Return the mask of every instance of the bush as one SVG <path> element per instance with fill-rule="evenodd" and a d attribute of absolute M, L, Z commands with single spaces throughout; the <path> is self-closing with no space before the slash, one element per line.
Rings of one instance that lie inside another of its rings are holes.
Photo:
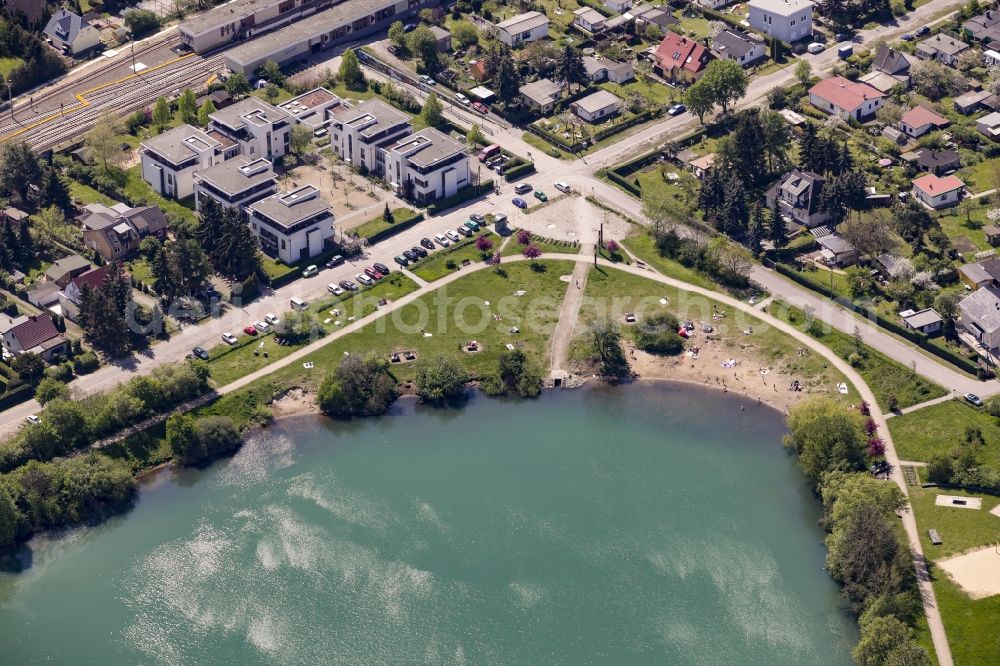
<path fill-rule="evenodd" d="M 441 353 L 433 357 L 422 359 L 417 365 L 416 373 L 417 395 L 424 401 L 438 404 L 457 401 L 465 395 L 468 375 L 460 363 L 456 360 Z"/>
<path fill-rule="evenodd" d="M 95 371 L 99 368 L 100 364 L 98 357 L 92 352 L 86 352 L 74 358 L 72 362 L 74 370 L 77 375 L 81 375 L 88 374 Z"/>
<path fill-rule="evenodd" d="M 299 344 L 324 337 L 326 333 L 315 314 L 307 310 L 288 311 L 283 314 L 275 331 L 275 340 L 280 344 Z"/>
<path fill-rule="evenodd" d="M 338 367 L 326 376 L 320 386 L 318 396 L 319 405 L 323 412 L 335 418 L 346 419 L 358 416 L 373 416 L 385 413 L 398 396 L 395 380 L 391 373 L 388 361 L 373 354 L 363 357 L 357 354 L 349 354 L 343 358 Z"/>
<path fill-rule="evenodd" d="M 542 369 L 520 349 L 502 352 L 498 360 L 498 369 L 495 382 L 487 378 L 488 389 L 501 389 L 491 394 L 500 395 L 510 392 L 515 392 L 522 397 L 535 397 L 540 394 L 542 386 Z"/>
<path fill-rule="evenodd" d="M 636 327 L 635 336 L 636 345 L 642 350 L 652 354 L 673 356 L 682 352 L 684 348 L 684 341 L 678 333 L 680 324 L 675 316 L 666 312 L 661 312 L 648 317 Z"/>
<path fill-rule="evenodd" d="M 70 382 L 73 378 L 73 366 L 69 363 L 59 363 L 61 364 L 51 366 L 46 369 L 44 374 L 46 378 L 51 378 L 61 382 Z"/>
<path fill-rule="evenodd" d="M 197 419 L 187 414 L 174 414 L 166 422 L 166 440 L 175 458 L 182 464 L 187 466 L 204 464 L 222 455 L 226 455 L 238 449 L 242 442 L 241 434 L 232 419 L 226 416 L 209 416 Z"/>

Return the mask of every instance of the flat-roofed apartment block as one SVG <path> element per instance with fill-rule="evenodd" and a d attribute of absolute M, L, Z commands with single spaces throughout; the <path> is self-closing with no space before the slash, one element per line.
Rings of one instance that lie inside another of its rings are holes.
<path fill-rule="evenodd" d="M 182 22 L 178 29 L 181 44 L 196 52 L 200 53 L 286 25 L 334 4 L 334 0 L 232 0 L 225 4 L 209 10 Z"/>
<path fill-rule="evenodd" d="M 428 128 L 404 138 L 386 149 L 387 177 L 398 195 L 417 202 L 426 203 L 453 195 L 470 182 L 469 159 L 463 144 L 433 128 Z"/>
<path fill-rule="evenodd" d="M 328 239 L 332 239 L 334 232 L 334 214 L 315 186 L 307 185 L 288 192 L 280 192 L 254 203 L 246 209 L 251 229 L 257 235 L 263 252 L 272 257 L 277 257 L 289 265 L 322 253 Z"/>
<path fill-rule="evenodd" d="M 341 0 L 332 7 L 293 24 L 266 35 L 236 46 L 226 51 L 226 66 L 231 70 L 250 75 L 268 60 L 272 60 L 283 66 L 296 61 L 303 60 L 312 53 L 386 29 L 396 20 L 402 20 L 417 13 L 422 8 L 439 6 L 437 0 Z"/>
<path fill-rule="evenodd" d="M 316 88 L 279 105 L 280 109 L 286 112 L 296 121 L 309 127 L 314 133 L 327 127 L 330 121 L 331 112 L 342 104 L 342 100 L 338 96 L 323 88 Z"/>
<path fill-rule="evenodd" d="M 400 111 L 377 99 L 370 99 L 352 108 L 345 106 L 333 111 L 329 128 L 332 148 L 337 155 L 350 165 L 380 175 L 385 175 L 384 152 L 380 149 L 395 143 L 412 132 L 409 115 Z"/>
<path fill-rule="evenodd" d="M 242 211 L 246 207 L 276 193 L 277 189 L 277 180 L 270 162 L 262 158 L 252 159 L 244 157 L 237 158 L 196 172 L 194 176 L 194 188 L 196 209 L 200 211 L 203 200 L 207 197 L 213 199 L 225 208 L 238 208 Z"/>
<path fill-rule="evenodd" d="M 183 199 L 193 194 L 193 175 L 195 171 L 215 165 L 238 153 L 238 145 L 215 132 L 206 132 L 187 124 L 183 124 L 164 133 L 141 142 L 140 147 L 142 178 L 159 194 L 168 198 Z"/>
<path fill-rule="evenodd" d="M 224 109 L 216 111 L 209 116 L 212 129 L 228 137 L 239 145 L 241 154 L 250 158 L 261 157 L 271 159 L 282 157 L 288 152 L 290 142 L 291 116 L 286 112 L 255 97 L 249 97 Z"/>

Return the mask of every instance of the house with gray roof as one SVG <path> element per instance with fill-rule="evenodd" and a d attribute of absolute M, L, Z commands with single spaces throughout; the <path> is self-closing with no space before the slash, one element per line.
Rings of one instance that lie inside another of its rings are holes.
<path fill-rule="evenodd" d="M 102 45 L 100 39 L 100 31 L 91 25 L 80 16 L 64 8 L 53 14 L 43 31 L 54 47 L 67 55 L 74 56 L 82 55 L 97 49 Z"/>
<path fill-rule="evenodd" d="M 291 114 L 287 111 L 276 107 L 256 97 L 249 97 L 224 109 L 218 110 L 209 116 L 211 129 L 233 141 L 240 147 L 238 152 L 252 159 L 263 158 L 271 160 L 282 157 L 288 152 L 290 144 L 290 130 L 294 122 Z"/>
<path fill-rule="evenodd" d="M 349 165 L 380 175 L 385 175 L 385 166 L 381 150 L 412 133 L 409 115 L 377 99 L 372 98 L 355 106 L 342 105 L 332 110 L 328 127 L 333 151 Z"/>
<path fill-rule="evenodd" d="M 241 211 L 251 204 L 277 193 L 277 179 L 270 161 L 262 158 L 252 159 L 241 156 L 237 158 L 194 173 L 194 189 L 196 209 L 200 211 L 205 198 L 213 199 L 224 208 L 236 208 Z"/>
<path fill-rule="evenodd" d="M 250 205 L 246 210 L 251 230 L 258 238 L 263 252 L 269 256 L 279 258 L 288 265 L 320 255 L 334 236 L 334 216 L 330 206 L 321 196 L 319 190 L 310 184 L 287 192 L 280 192 Z"/>
<path fill-rule="evenodd" d="M 513 47 L 547 38 L 548 36 L 549 20 L 546 15 L 537 11 L 529 11 L 510 18 L 499 23 L 495 24 L 498 39 L 508 46 Z"/>
<path fill-rule="evenodd" d="M 959 308 L 961 315 L 961 325 L 974 339 L 990 350 L 994 350 L 1000 347 L 1000 292 L 994 287 L 990 285 L 978 289 L 959 302 Z"/>
<path fill-rule="evenodd" d="M 386 176 L 398 196 L 420 203 L 429 203 L 435 200 L 451 196 L 470 183 L 469 158 L 464 144 L 433 128 L 427 128 L 402 139 L 385 149 Z"/>
<path fill-rule="evenodd" d="M 923 310 L 915 311 L 910 309 L 899 312 L 899 315 L 903 322 L 905 327 L 930 335 L 940 331 L 943 323 L 943 318 L 937 311 L 932 308 L 928 308 Z"/>
<path fill-rule="evenodd" d="M 975 41 L 984 44 L 989 44 L 1000 42 L 1000 12 L 996 9 L 991 9 L 962 23 L 962 29 L 965 35 Z"/>
<path fill-rule="evenodd" d="M 164 213 L 156 206 L 146 206 L 131 208 L 121 203 L 113 208 L 92 206 L 77 218 L 82 228 L 84 244 L 99 253 L 105 261 L 119 260 L 127 257 L 137 251 L 142 240 L 148 236 L 164 239 L 168 228 L 168 222 Z"/>
<path fill-rule="evenodd" d="M 812 172 L 794 169 L 768 190 L 766 197 L 768 207 L 772 207 L 777 203 L 782 213 L 800 225 L 810 228 L 823 224 L 829 219 L 829 215 L 821 209 L 820 202 L 822 190 L 826 180 L 823 176 Z"/>
<path fill-rule="evenodd" d="M 56 284 L 60 287 L 63 287 L 76 277 L 88 271 L 92 268 L 90 261 L 79 255 L 74 254 L 55 261 L 45 272 L 45 279 Z"/>
<path fill-rule="evenodd" d="M 193 172 L 226 160 L 227 147 L 234 148 L 232 141 L 223 141 L 223 137 L 206 132 L 187 124 L 183 124 L 156 136 L 150 137 L 140 143 L 141 172 L 144 180 L 159 194 L 167 198 L 183 199 L 193 194 Z"/>
<path fill-rule="evenodd" d="M 955 66 L 960 55 L 970 48 L 968 44 L 942 33 L 937 33 L 918 43 L 915 51 L 919 57 L 926 59 L 936 59 L 949 66 Z"/>
<path fill-rule="evenodd" d="M 551 111 L 562 96 L 562 86 L 546 78 L 544 78 L 531 82 L 521 86 L 519 90 L 521 99 L 526 105 L 543 113 L 547 113 Z"/>
<path fill-rule="evenodd" d="M 588 122 L 600 122 L 617 115 L 621 110 L 623 102 L 619 97 L 606 90 L 599 90 L 572 103 L 571 107 L 577 116 Z"/>
<path fill-rule="evenodd" d="M 721 59 L 727 59 L 738 63 L 743 67 L 747 67 L 758 62 L 766 57 L 766 48 L 762 40 L 742 31 L 732 28 L 722 29 L 712 40 L 711 47 L 713 53 Z"/>
<path fill-rule="evenodd" d="M 630 62 L 619 62 L 605 58 L 599 58 L 587 55 L 582 58 L 585 70 L 592 82 L 598 82 L 608 81 L 621 84 L 634 79 L 634 65 Z"/>

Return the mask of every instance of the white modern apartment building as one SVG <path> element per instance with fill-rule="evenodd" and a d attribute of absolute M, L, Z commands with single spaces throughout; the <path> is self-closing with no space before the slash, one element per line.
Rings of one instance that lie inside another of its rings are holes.
<path fill-rule="evenodd" d="M 307 185 L 288 192 L 279 192 L 249 206 L 246 211 L 251 229 L 258 238 L 263 252 L 272 257 L 278 257 L 288 265 L 319 255 L 324 250 L 327 240 L 332 238 L 334 233 L 334 214 L 315 186 Z"/>
<path fill-rule="evenodd" d="M 213 132 L 205 132 L 190 125 L 184 124 L 140 143 L 141 168 L 142 177 L 159 194 L 167 198 L 183 199 L 193 194 L 193 174 L 197 171 L 220 163 L 227 159 L 226 151 L 235 149 L 234 144 Z"/>
<path fill-rule="evenodd" d="M 402 139 L 385 149 L 386 176 L 399 196 L 421 203 L 425 203 L 451 196 L 470 183 L 469 159 L 464 145 L 434 128 L 427 128 Z"/>
<path fill-rule="evenodd" d="M 316 88 L 279 105 L 279 108 L 287 113 L 296 121 L 307 126 L 315 132 L 325 128 L 329 124 L 332 111 L 341 105 L 342 101 L 338 96 L 323 88 Z"/>
<path fill-rule="evenodd" d="M 237 208 L 241 210 L 277 192 L 277 180 L 270 162 L 262 158 L 252 160 L 244 157 L 238 158 L 197 171 L 193 178 L 196 209 L 200 211 L 204 199 L 211 198 L 225 208 Z"/>
<path fill-rule="evenodd" d="M 243 155 L 252 159 L 263 158 L 271 160 L 284 156 L 289 150 L 291 128 L 293 121 L 289 113 L 255 97 L 249 97 L 224 109 L 214 112 L 209 116 L 211 128 L 235 142 Z"/>
<path fill-rule="evenodd" d="M 808 0 L 750 0 L 747 4 L 749 10 L 748 21 L 751 27 L 767 35 L 788 43 L 793 43 L 810 37 L 812 33 L 812 21 L 813 3 Z"/>
<path fill-rule="evenodd" d="M 348 164 L 379 175 L 385 174 L 384 153 L 381 149 L 393 144 L 412 132 L 409 115 L 402 112 L 377 99 L 371 99 L 352 107 L 342 106 L 332 112 L 328 127 L 333 151 Z"/>

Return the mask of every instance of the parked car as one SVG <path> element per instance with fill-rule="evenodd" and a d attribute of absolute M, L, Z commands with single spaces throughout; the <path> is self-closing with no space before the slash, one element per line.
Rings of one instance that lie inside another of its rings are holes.
<path fill-rule="evenodd" d="M 387 47 L 387 51 L 394 56 L 398 56 L 400 52 L 400 48 L 395 45 L 390 45 Z"/>
<path fill-rule="evenodd" d="M 485 115 L 489 113 L 489 108 L 482 102 L 477 101 L 472 103 L 472 108 L 480 113 Z"/>
<path fill-rule="evenodd" d="M 473 233 L 470 229 L 464 226 L 461 226 L 456 229 L 457 233 L 461 234 L 463 236 L 467 237 L 471 237 Z"/>
<path fill-rule="evenodd" d="M 438 234 L 433 238 L 437 243 L 443 247 L 448 247 L 451 242 L 449 238 L 442 234 Z"/>
<path fill-rule="evenodd" d="M 421 246 L 417 245 L 410 248 L 410 251 L 416 254 L 419 258 L 423 258 L 428 256 L 428 251 Z"/>
<path fill-rule="evenodd" d="M 222 333 L 221 338 L 224 343 L 231 345 L 237 344 L 238 340 L 237 336 L 231 333 Z"/>
<path fill-rule="evenodd" d="M 339 282 L 339 286 L 346 291 L 354 291 L 358 289 L 357 285 L 352 282 L 353 281 L 347 280 L 343 280 Z"/>
<path fill-rule="evenodd" d="M 455 242 L 461 241 L 459 236 L 454 230 L 450 230 L 445 232 L 445 234 L 450 241 Z"/>
<path fill-rule="evenodd" d="M 334 295 L 339 296 L 343 294 L 345 290 L 341 286 L 336 283 L 330 283 L 327 287 L 328 291 Z"/>
<path fill-rule="evenodd" d="M 527 209 L 527 204 L 521 197 L 516 197 L 512 199 L 513 205 L 521 209 Z"/>
<path fill-rule="evenodd" d="M 521 183 L 514 187 L 514 192 L 519 195 L 528 193 L 528 192 L 532 191 L 533 187 L 527 183 Z"/>
<path fill-rule="evenodd" d="M 412 23 L 409 23 L 404 25 L 404 32 L 407 33 L 411 32 L 416 29 L 417 25 Z"/>
<path fill-rule="evenodd" d="M 817 42 L 812 42 L 807 47 L 807 51 L 811 54 L 817 54 L 822 53 L 825 49 L 825 45 L 821 43 Z"/>
<path fill-rule="evenodd" d="M 384 276 L 373 267 L 366 267 L 363 271 L 365 275 L 374 280 L 379 280 Z"/>
<path fill-rule="evenodd" d="M 431 77 L 427 75 L 421 75 L 419 78 L 421 82 L 427 85 L 432 86 L 436 85 L 436 81 Z"/>
<path fill-rule="evenodd" d="M 470 101 L 468 97 L 461 93 L 456 93 L 455 98 L 459 103 L 466 106 L 470 105 Z"/>
<path fill-rule="evenodd" d="M 408 259 L 410 262 L 414 262 L 418 260 L 419 256 L 414 253 L 410 250 L 404 250 L 402 253 L 404 257 Z"/>
<path fill-rule="evenodd" d="M 402 267 L 408 265 L 409 261 L 406 257 L 402 255 L 397 255 L 399 256 L 394 257 L 394 261 Z"/>
<path fill-rule="evenodd" d="M 926 35 L 930 32 L 930 28 L 925 25 L 917 28 L 915 32 L 915 37 L 921 37 Z"/>
<path fill-rule="evenodd" d="M 908 42 L 914 40 L 914 36 L 911 34 L 907 33 L 900 36 L 900 40 Z"/>
<path fill-rule="evenodd" d="M 249 325 L 243 328 L 243 333 L 247 335 L 254 336 L 259 335 L 257 330 L 253 325 Z"/>
<path fill-rule="evenodd" d="M 492 170 L 497 174 L 503 176 L 506 170 L 506 164 L 502 163 L 492 168 L 494 169 Z"/>
<path fill-rule="evenodd" d="M 478 213 L 474 213 L 469 216 L 470 220 L 471 220 L 479 225 L 484 225 L 486 221 L 484 216 Z"/>
<path fill-rule="evenodd" d="M 429 250 L 434 250 L 434 242 L 429 238 L 424 237 L 420 241 L 420 245 Z"/>
<path fill-rule="evenodd" d="M 553 186 L 559 191 L 565 193 L 571 192 L 571 186 L 563 181 L 556 181 Z"/>
<path fill-rule="evenodd" d="M 33 414 L 29 414 L 26 418 L 26 422 L 30 424 L 37 424 L 41 423 L 41 419 L 37 415 Z"/>
<path fill-rule="evenodd" d="M 390 269 L 384 264 L 377 262 L 372 265 L 378 271 L 384 276 L 390 274 Z"/>
<path fill-rule="evenodd" d="M 851 38 L 851 35 L 844 33 L 837 33 L 833 39 L 837 42 L 842 42 L 847 40 Z"/>
<path fill-rule="evenodd" d="M 967 393 L 962 397 L 969 403 L 977 407 L 983 406 L 983 402 L 981 398 L 977 395 L 973 393 Z"/>
<path fill-rule="evenodd" d="M 507 220 L 507 216 L 502 213 L 498 213 L 493 215 L 493 222 L 495 226 L 501 227 L 505 224 Z"/>
<path fill-rule="evenodd" d="M 271 325 L 263 321 L 256 321 L 253 325 L 254 328 L 262 334 L 268 333 L 271 329 Z"/>
<path fill-rule="evenodd" d="M 354 277 L 357 282 L 364 285 L 369 286 L 373 285 L 374 281 L 369 277 L 363 273 L 357 273 Z"/>
<path fill-rule="evenodd" d="M 683 104 L 675 104 L 668 108 L 668 115 L 672 116 L 676 116 L 681 114 L 686 111 L 686 106 Z"/>
<path fill-rule="evenodd" d="M 344 263 L 345 258 L 341 255 L 336 255 L 330 259 L 326 264 L 326 268 L 332 268 Z"/>
<path fill-rule="evenodd" d="M 480 229 L 480 225 L 476 222 L 471 219 L 467 221 L 462 225 L 471 231 L 475 232 Z"/>
<path fill-rule="evenodd" d="M 192 349 L 192 355 L 197 358 L 203 360 L 209 360 L 209 353 L 204 349 L 200 347 L 196 347 Z"/>
<path fill-rule="evenodd" d="M 539 190 L 534 190 L 534 197 L 540 201 L 545 202 L 549 201 L 548 200 L 547 196 L 543 191 Z"/>
<path fill-rule="evenodd" d="M 312 277 L 318 274 L 318 266 L 314 265 L 307 266 L 302 272 L 302 277 L 307 278 Z"/>

